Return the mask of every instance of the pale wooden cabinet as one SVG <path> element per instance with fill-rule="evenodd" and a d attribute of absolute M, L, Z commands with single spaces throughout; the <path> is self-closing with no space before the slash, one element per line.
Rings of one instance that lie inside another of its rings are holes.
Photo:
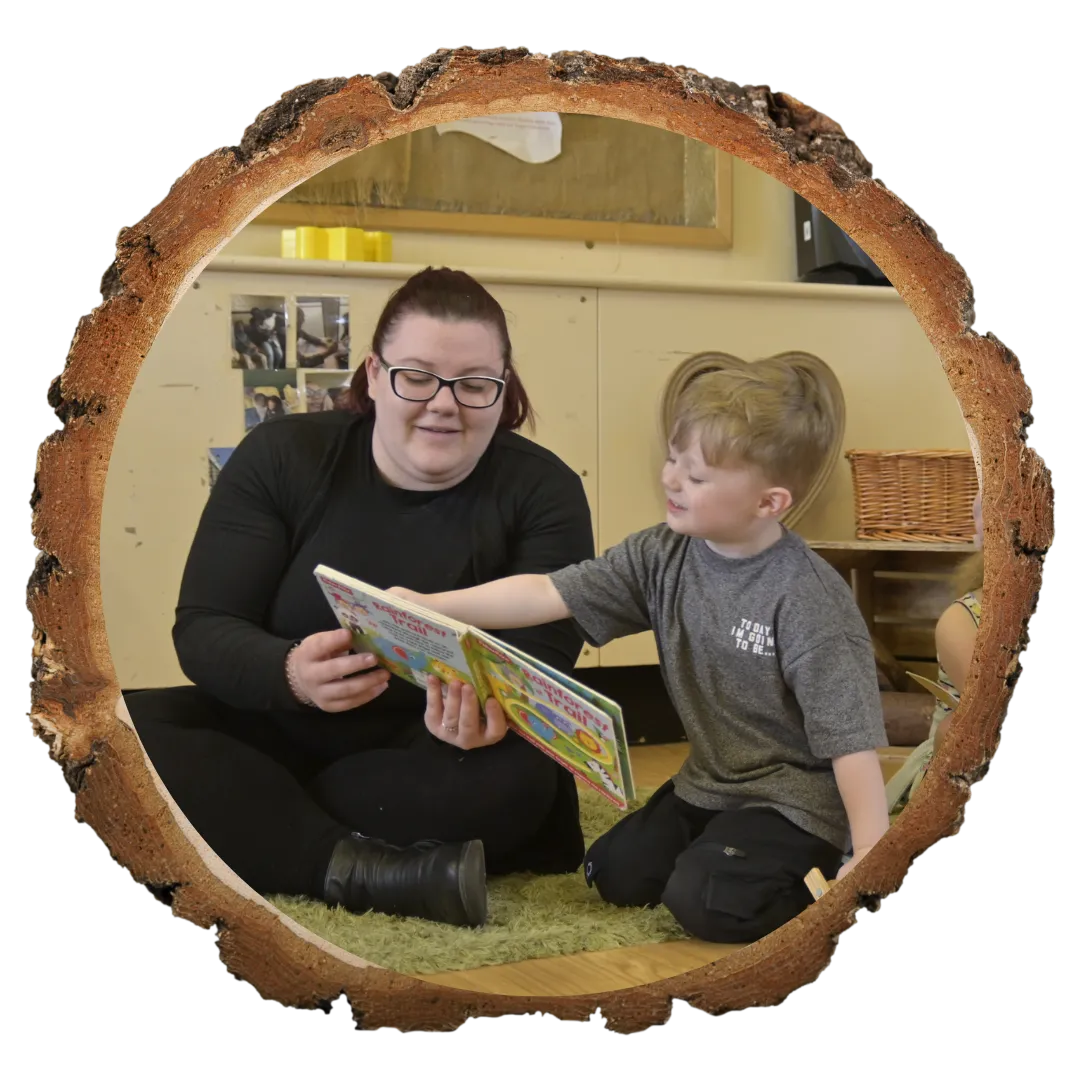
<path fill-rule="evenodd" d="M 848 414 L 843 448 L 965 447 L 968 443 L 961 416 L 938 359 L 913 315 L 892 289 L 822 286 L 762 285 L 698 292 L 600 289 L 599 300 L 599 548 L 608 548 L 629 534 L 665 519 L 660 473 L 665 455 L 660 422 L 660 402 L 667 378 L 688 356 L 705 351 L 726 352 L 750 361 L 792 349 L 814 353 L 830 365 L 842 384 Z M 798 524 L 798 533 L 816 540 L 854 539 L 854 507 L 848 462 L 841 457 L 824 489 Z M 658 655 L 651 632 L 619 640 L 600 648 L 600 666 L 655 664 Z"/>
<path fill-rule="evenodd" d="M 535 433 L 522 428 L 522 434 L 533 438 L 575 470 L 582 479 L 593 517 L 594 543 L 599 543 L 598 431 L 597 290 L 523 285 L 496 285 L 489 289 L 505 310 L 516 362 L 537 416 Z M 585 645 L 577 666 L 590 668 L 598 663 L 598 650 Z"/>
<path fill-rule="evenodd" d="M 843 386 L 849 414 L 844 448 L 962 447 L 968 444 L 961 417 L 936 356 L 909 310 L 891 289 L 729 283 L 682 290 L 661 281 L 629 289 L 614 278 L 577 282 L 549 273 L 475 271 L 505 308 L 516 359 L 539 417 L 534 437 L 581 475 L 593 514 L 595 540 L 600 551 L 665 516 L 659 480 L 663 456 L 658 410 L 665 379 L 679 363 L 694 352 L 718 350 L 753 359 L 791 348 L 814 352 L 832 366 Z M 216 260 L 175 306 L 147 357 L 122 417 L 109 467 L 101 534 L 102 591 L 110 646 L 120 685 L 130 688 L 183 683 L 171 642 L 171 626 L 183 565 L 207 492 L 207 448 L 235 445 L 244 434 L 241 372 L 230 367 L 229 320 L 232 296 L 347 296 L 357 363 L 388 296 L 412 268 L 392 265 L 303 266 L 294 261 L 233 257 Z M 847 464 L 842 459 L 828 486 L 800 523 L 800 533 L 819 541 L 853 538 L 852 496 Z M 580 666 L 650 664 L 658 659 L 651 633 L 583 650 Z"/>

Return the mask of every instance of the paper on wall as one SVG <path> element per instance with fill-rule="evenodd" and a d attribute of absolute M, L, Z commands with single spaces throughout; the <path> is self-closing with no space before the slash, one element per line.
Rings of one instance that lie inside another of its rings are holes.
<path fill-rule="evenodd" d="M 460 132 L 472 135 L 528 163 L 545 163 L 557 157 L 561 151 L 561 120 L 558 113 L 540 112 L 511 113 L 467 119 L 436 125 L 436 133 Z"/>

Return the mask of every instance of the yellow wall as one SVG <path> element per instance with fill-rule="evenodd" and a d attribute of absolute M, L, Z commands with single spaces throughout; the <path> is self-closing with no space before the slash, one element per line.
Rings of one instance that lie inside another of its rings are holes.
<path fill-rule="evenodd" d="M 535 436 L 583 475 L 601 548 L 661 518 L 656 412 L 659 392 L 667 373 L 688 354 L 712 348 L 752 359 L 788 348 L 814 352 L 831 364 L 841 381 L 849 409 L 845 448 L 964 447 L 967 443 L 961 417 L 935 355 L 908 309 L 890 289 L 808 287 L 790 283 L 794 273 L 791 192 L 735 161 L 735 244 L 730 252 L 710 252 L 525 240 L 398 234 L 394 239 L 398 263 L 449 265 L 474 270 L 506 308 L 517 359 L 542 421 Z M 112 655 L 122 687 L 180 684 L 170 631 L 185 556 L 207 494 L 207 448 L 234 445 L 243 435 L 241 372 L 230 367 L 229 316 L 231 295 L 348 295 L 356 362 L 384 301 L 407 271 L 399 265 L 365 266 L 351 275 L 293 262 L 258 259 L 239 270 L 228 256 L 276 256 L 278 230 L 252 226 L 239 235 L 176 306 L 143 364 L 120 425 L 107 482 L 101 538 L 103 598 Z M 800 532 L 815 539 L 843 539 L 854 535 L 849 469 L 842 459 L 826 491 L 800 524 Z M 655 657 L 650 641 L 633 639 L 601 649 L 599 663 L 648 662 Z M 582 663 L 597 663 L 596 650 L 586 650 Z M 658 287 L 627 287 L 648 278 Z M 544 283 L 528 283 L 530 271 Z"/>
<path fill-rule="evenodd" d="M 654 278 L 694 286 L 704 283 L 732 281 L 788 282 L 796 280 L 793 194 L 786 186 L 735 158 L 732 163 L 733 244 L 729 250 L 717 251 L 669 248 L 649 245 L 620 245 L 598 242 L 590 249 L 581 241 L 523 239 L 402 232 L 393 235 L 394 260 L 409 264 L 494 268 L 557 272 L 571 277 L 601 275 L 616 279 Z M 280 252 L 280 229 L 268 226 L 248 226 L 224 248 L 223 255 L 277 256 Z"/>

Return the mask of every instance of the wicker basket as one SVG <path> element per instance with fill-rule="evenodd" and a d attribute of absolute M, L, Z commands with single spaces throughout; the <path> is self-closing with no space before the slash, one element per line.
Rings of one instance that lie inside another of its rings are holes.
<path fill-rule="evenodd" d="M 857 535 L 859 539 L 919 542 L 970 542 L 974 534 L 972 505 L 978 490 L 978 480 L 972 453 L 966 450 L 853 451 L 845 454 L 851 463 L 854 491 Z"/>

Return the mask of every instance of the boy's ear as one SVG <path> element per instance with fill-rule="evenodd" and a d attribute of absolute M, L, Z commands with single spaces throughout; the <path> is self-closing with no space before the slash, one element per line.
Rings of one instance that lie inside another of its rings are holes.
<path fill-rule="evenodd" d="M 763 493 L 760 505 L 762 516 L 778 517 L 784 514 L 793 504 L 793 496 L 788 489 L 781 487 L 773 487 L 768 489 Z"/>

